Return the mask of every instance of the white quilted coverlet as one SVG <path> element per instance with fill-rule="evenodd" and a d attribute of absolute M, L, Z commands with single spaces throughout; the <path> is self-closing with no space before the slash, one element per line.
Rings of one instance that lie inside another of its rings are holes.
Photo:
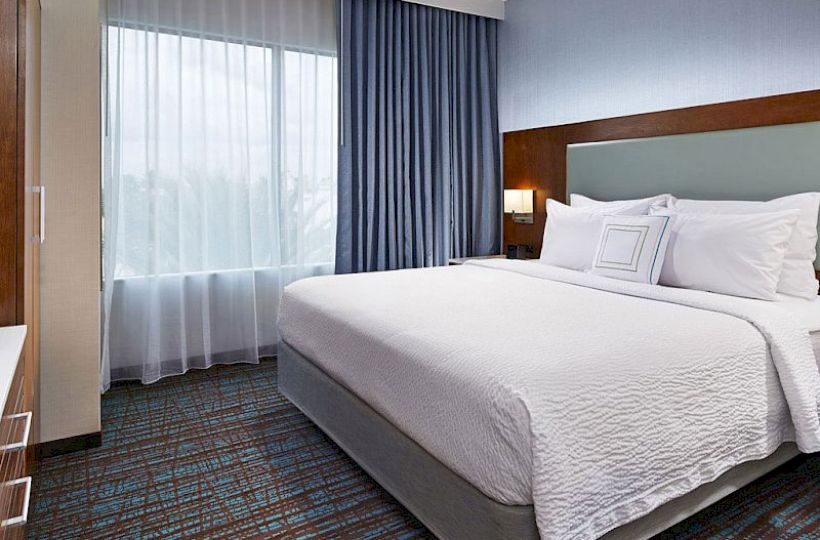
<path fill-rule="evenodd" d="M 784 441 L 796 439 L 802 452 L 820 451 L 820 376 L 806 330 L 785 313 L 764 302 L 695 291 L 624 282 L 528 261 L 478 261 L 465 266 L 313 278 L 286 287 L 279 321 L 282 338 L 373 407 L 442 462 L 494 500 L 507 504 L 534 504 L 540 533 L 543 539 L 596 538 L 713 479 L 740 462 L 767 457 Z"/>

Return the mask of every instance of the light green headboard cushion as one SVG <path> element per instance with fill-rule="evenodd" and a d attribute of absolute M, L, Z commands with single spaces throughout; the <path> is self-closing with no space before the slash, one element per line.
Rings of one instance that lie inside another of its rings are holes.
<path fill-rule="evenodd" d="M 810 191 L 820 191 L 820 122 L 798 124 L 605 142 L 568 145 L 567 178 L 568 193 L 577 193 L 601 200 L 631 199 L 666 193 L 682 198 L 725 200 L 766 200 L 786 195 Z M 820 260 L 815 264 L 820 268 Z"/>

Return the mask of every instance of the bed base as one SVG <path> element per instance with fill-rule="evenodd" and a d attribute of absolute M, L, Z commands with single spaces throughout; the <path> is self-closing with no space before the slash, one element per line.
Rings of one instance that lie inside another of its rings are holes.
<path fill-rule="evenodd" d="M 533 505 L 519 506 L 501 504 L 488 497 L 448 468 L 355 395 L 330 377 L 310 360 L 284 342 L 280 342 L 278 349 L 279 390 L 287 397 L 386 490 L 400 502 L 438 537 L 443 539 L 534 540 L 538 538 Z M 642 518 L 614 530 L 604 536 L 604 540 L 645 540 L 683 520 L 785 463 L 799 454 L 795 444 L 787 443 L 766 459 L 744 463 L 730 470 L 716 480 L 661 506 Z"/>

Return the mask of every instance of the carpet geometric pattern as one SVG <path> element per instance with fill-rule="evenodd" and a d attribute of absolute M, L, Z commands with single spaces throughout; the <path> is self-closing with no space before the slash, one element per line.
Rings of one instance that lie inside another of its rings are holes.
<path fill-rule="evenodd" d="M 39 461 L 35 472 L 28 537 L 42 539 L 87 539 L 120 538 L 144 539 L 219 538 L 385 538 L 406 539 L 431 538 L 430 533 L 277 391 L 276 360 L 266 360 L 257 365 L 219 366 L 166 379 L 151 385 L 128 383 L 114 386 L 102 398 L 102 447 Z"/>
<path fill-rule="evenodd" d="M 280 538 L 421 539 L 433 536 L 277 391 L 276 360 L 266 360 L 258 365 L 219 366 L 164 380 L 149 386 L 132 383 L 115 385 L 102 399 L 103 445 L 99 448 L 42 460 L 36 465 L 27 537 L 41 539 L 83 539 Z M 815 456 L 763 479 L 659 536 L 659 540 L 685 539 L 820 539 L 820 457 Z"/>
<path fill-rule="evenodd" d="M 726 540 L 820 540 L 820 455 L 814 454 L 807 457 L 799 457 L 745 487 L 654 538 L 653 540 L 703 539 Z"/>

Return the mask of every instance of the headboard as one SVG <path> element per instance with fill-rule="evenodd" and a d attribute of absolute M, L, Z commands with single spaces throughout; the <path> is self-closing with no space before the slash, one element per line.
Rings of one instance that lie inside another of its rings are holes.
<path fill-rule="evenodd" d="M 532 246 L 535 256 L 539 256 L 546 217 L 545 206 L 547 197 L 566 202 L 568 188 L 567 175 L 567 156 L 569 147 L 572 153 L 625 152 L 636 157 L 649 149 L 669 152 L 679 144 L 702 152 L 704 160 L 710 151 L 702 141 L 720 141 L 745 156 L 727 180 L 724 176 L 715 187 L 706 183 L 699 167 L 706 163 L 695 161 L 681 164 L 690 175 L 664 176 L 657 174 L 651 186 L 633 180 L 608 187 L 595 186 L 596 179 L 583 180 L 578 177 L 584 167 L 593 166 L 594 162 L 572 165 L 573 189 L 594 197 L 611 198 L 623 195 L 667 191 L 682 197 L 689 196 L 723 198 L 765 199 L 778 195 L 820 189 L 817 169 L 806 171 L 820 162 L 820 157 L 810 154 L 810 144 L 820 155 L 820 138 L 817 131 L 820 120 L 820 90 L 808 91 L 746 100 L 504 133 L 504 185 L 506 189 L 536 189 L 534 224 L 514 223 L 509 215 L 504 216 L 504 245 L 525 244 Z M 611 173 L 626 174 L 631 167 L 635 173 L 648 169 L 663 170 L 663 165 L 656 159 L 643 166 L 625 157 L 617 159 L 618 165 Z M 776 161 L 756 164 L 754 182 L 740 182 L 744 174 L 751 174 L 748 159 L 754 159 L 757 151 L 774 152 L 779 148 L 780 156 Z M 613 145 L 584 145 L 612 141 Z M 692 138 L 671 135 L 700 134 Z M 798 156 L 791 163 L 786 156 Z M 749 144 L 763 145 L 750 150 Z M 811 137 L 803 141 L 797 141 L 804 136 Z M 768 126 L 772 129 L 753 130 Z M 719 186 L 729 186 L 719 192 Z"/>
<path fill-rule="evenodd" d="M 713 199 L 762 200 L 808 191 L 820 191 L 820 122 L 805 123 L 604 142 L 571 144 L 567 148 L 567 191 L 605 200 L 640 198 L 667 192 L 682 198 Z"/>

